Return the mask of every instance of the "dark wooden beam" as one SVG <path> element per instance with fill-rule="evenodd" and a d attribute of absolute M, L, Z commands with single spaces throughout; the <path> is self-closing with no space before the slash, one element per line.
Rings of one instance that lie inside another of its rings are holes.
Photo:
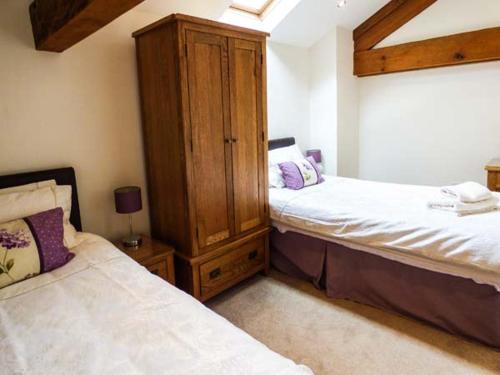
<path fill-rule="evenodd" d="M 361 77 L 365 76 L 424 69 L 472 63 L 500 60 L 500 27 L 457 34 L 382 48 L 354 52 L 354 74 Z"/>
<path fill-rule="evenodd" d="M 34 0 L 30 7 L 30 13 L 36 48 L 40 50 L 55 52 L 61 52 L 69 48 L 106 25 L 144 0 Z"/>
<path fill-rule="evenodd" d="M 384 39 L 437 1 L 438 0 L 392 0 L 354 30 L 353 35 L 355 46 L 355 51 L 369 50 L 375 46 Z"/>

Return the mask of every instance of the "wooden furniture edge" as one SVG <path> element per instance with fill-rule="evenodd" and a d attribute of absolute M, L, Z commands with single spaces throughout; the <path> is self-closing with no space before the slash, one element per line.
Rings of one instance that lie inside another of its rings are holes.
<path fill-rule="evenodd" d="M 140 254 L 141 247 L 137 248 L 127 248 L 118 240 L 112 242 L 119 250 L 139 264 L 147 268 L 163 262 L 166 266 L 166 280 L 173 285 L 175 285 L 175 270 L 174 266 L 175 248 L 161 240 L 154 239 L 153 237 L 145 235 L 140 235 L 143 239 L 143 244 L 140 246 L 145 246 L 157 250 L 159 245 L 161 248 L 161 252 L 157 254 L 153 254 L 145 257 L 138 257 Z"/>
<path fill-rule="evenodd" d="M 208 253 L 203 254 L 195 257 L 191 257 L 182 253 L 176 251 L 175 256 L 192 265 L 196 265 L 200 264 L 221 256 L 242 245 L 252 240 L 263 236 L 271 232 L 272 228 L 270 227 L 266 227 L 251 233 L 234 241 L 224 245 L 217 249 Z"/>
<path fill-rule="evenodd" d="M 500 166 L 486 166 L 485 169 L 486 171 L 493 172 L 500 172 Z"/>
<path fill-rule="evenodd" d="M 485 169 L 485 170 L 493 172 L 500 172 L 500 158 L 496 158 L 492 159 L 486 164 Z"/>
<path fill-rule="evenodd" d="M 234 286 L 244 280 L 247 279 L 261 271 L 265 270 L 265 265 L 263 264 L 259 266 L 252 269 L 225 283 L 222 290 L 215 289 L 211 292 L 207 293 L 203 295 L 200 294 L 199 301 L 204 302 L 226 290 Z"/>
<path fill-rule="evenodd" d="M 175 248 L 171 245 L 161 240 L 159 240 L 147 235 L 141 234 L 143 242 L 139 247 L 135 248 L 132 247 L 130 248 L 125 247 L 119 240 L 113 241 L 113 243 L 119 250 L 123 252 L 127 255 L 134 259 L 138 259 L 139 261 L 156 262 L 164 260 L 167 257 L 175 254 Z M 157 249 L 157 246 L 161 246 L 161 252 L 142 258 L 138 258 L 133 256 L 141 253 L 141 247 L 149 247 Z"/>
<path fill-rule="evenodd" d="M 172 284 L 173 285 L 175 285 L 176 281 L 175 276 L 175 269 L 174 265 L 175 251 L 174 253 L 167 257 L 167 268 L 168 282 Z"/>
<path fill-rule="evenodd" d="M 269 37 L 270 35 L 268 32 L 260 31 L 247 28 L 205 19 L 201 18 L 178 13 L 174 13 L 159 20 L 132 33 L 132 37 L 136 38 L 142 34 L 147 32 L 159 26 L 160 25 L 177 21 L 183 21 L 191 23 L 213 27 L 222 28 L 229 30 L 250 34 L 263 37 Z"/>

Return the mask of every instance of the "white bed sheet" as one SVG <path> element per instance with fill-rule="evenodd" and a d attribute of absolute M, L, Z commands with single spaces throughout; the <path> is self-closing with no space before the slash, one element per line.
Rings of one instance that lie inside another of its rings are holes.
<path fill-rule="evenodd" d="M 290 230 L 329 240 L 355 249 L 372 253 L 413 266 L 471 279 L 479 283 L 492 285 L 500 292 L 500 211 L 460 217 L 453 213 L 428 209 L 427 202 L 440 196 L 439 188 L 433 187 L 374 182 L 338 177 L 326 176 L 326 181 L 321 184 L 295 191 L 288 189 L 269 189 L 272 223 L 282 232 Z"/>
<path fill-rule="evenodd" d="M 4 374 L 171 374 L 177 375 L 192 374 L 313 374 L 306 366 L 300 366 L 272 351 L 188 295 L 148 272 L 101 237 L 88 234 L 79 234 L 80 245 L 72 249 L 77 256 L 64 267 L 0 290 L 0 372 Z"/>

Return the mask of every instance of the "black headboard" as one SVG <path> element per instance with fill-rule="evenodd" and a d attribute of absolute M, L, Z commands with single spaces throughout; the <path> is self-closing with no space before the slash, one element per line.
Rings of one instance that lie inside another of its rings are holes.
<path fill-rule="evenodd" d="M 71 210 L 70 221 L 78 232 L 82 230 L 79 206 L 75 172 L 73 168 L 69 167 L 68 168 L 64 168 L 31 172 L 8 175 L 0 176 L 0 189 L 33 183 L 48 180 L 54 179 L 58 185 L 72 185 L 72 206 Z"/>
<path fill-rule="evenodd" d="M 293 137 L 287 137 L 289 138 L 284 138 L 269 140 L 268 145 L 268 150 L 272 150 L 285 147 L 290 146 L 295 144 L 295 138 Z"/>

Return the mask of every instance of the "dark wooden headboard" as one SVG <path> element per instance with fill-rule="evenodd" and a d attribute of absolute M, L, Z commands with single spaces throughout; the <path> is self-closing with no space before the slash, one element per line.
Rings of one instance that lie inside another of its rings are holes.
<path fill-rule="evenodd" d="M 55 180 L 58 185 L 72 185 L 72 203 L 70 221 L 76 229 L 78 231 L 82 231 L 82 228 L 78 198 L 75 172 L 73 168 L 67 167 L 68 168 L 63 168 L 30 172 L 8 175 L 0 176 L 0 189 L 49 180 Z"/>
<path fill-rule="evenodd" d="M 295 138 L 293 137 L 289 137 L 285 138 L 281 138 L 277 139 L 269 140 L 268 145 L 268 150 L 272 150 L 285 147 L 290 146 L 295 144 Z"/>

